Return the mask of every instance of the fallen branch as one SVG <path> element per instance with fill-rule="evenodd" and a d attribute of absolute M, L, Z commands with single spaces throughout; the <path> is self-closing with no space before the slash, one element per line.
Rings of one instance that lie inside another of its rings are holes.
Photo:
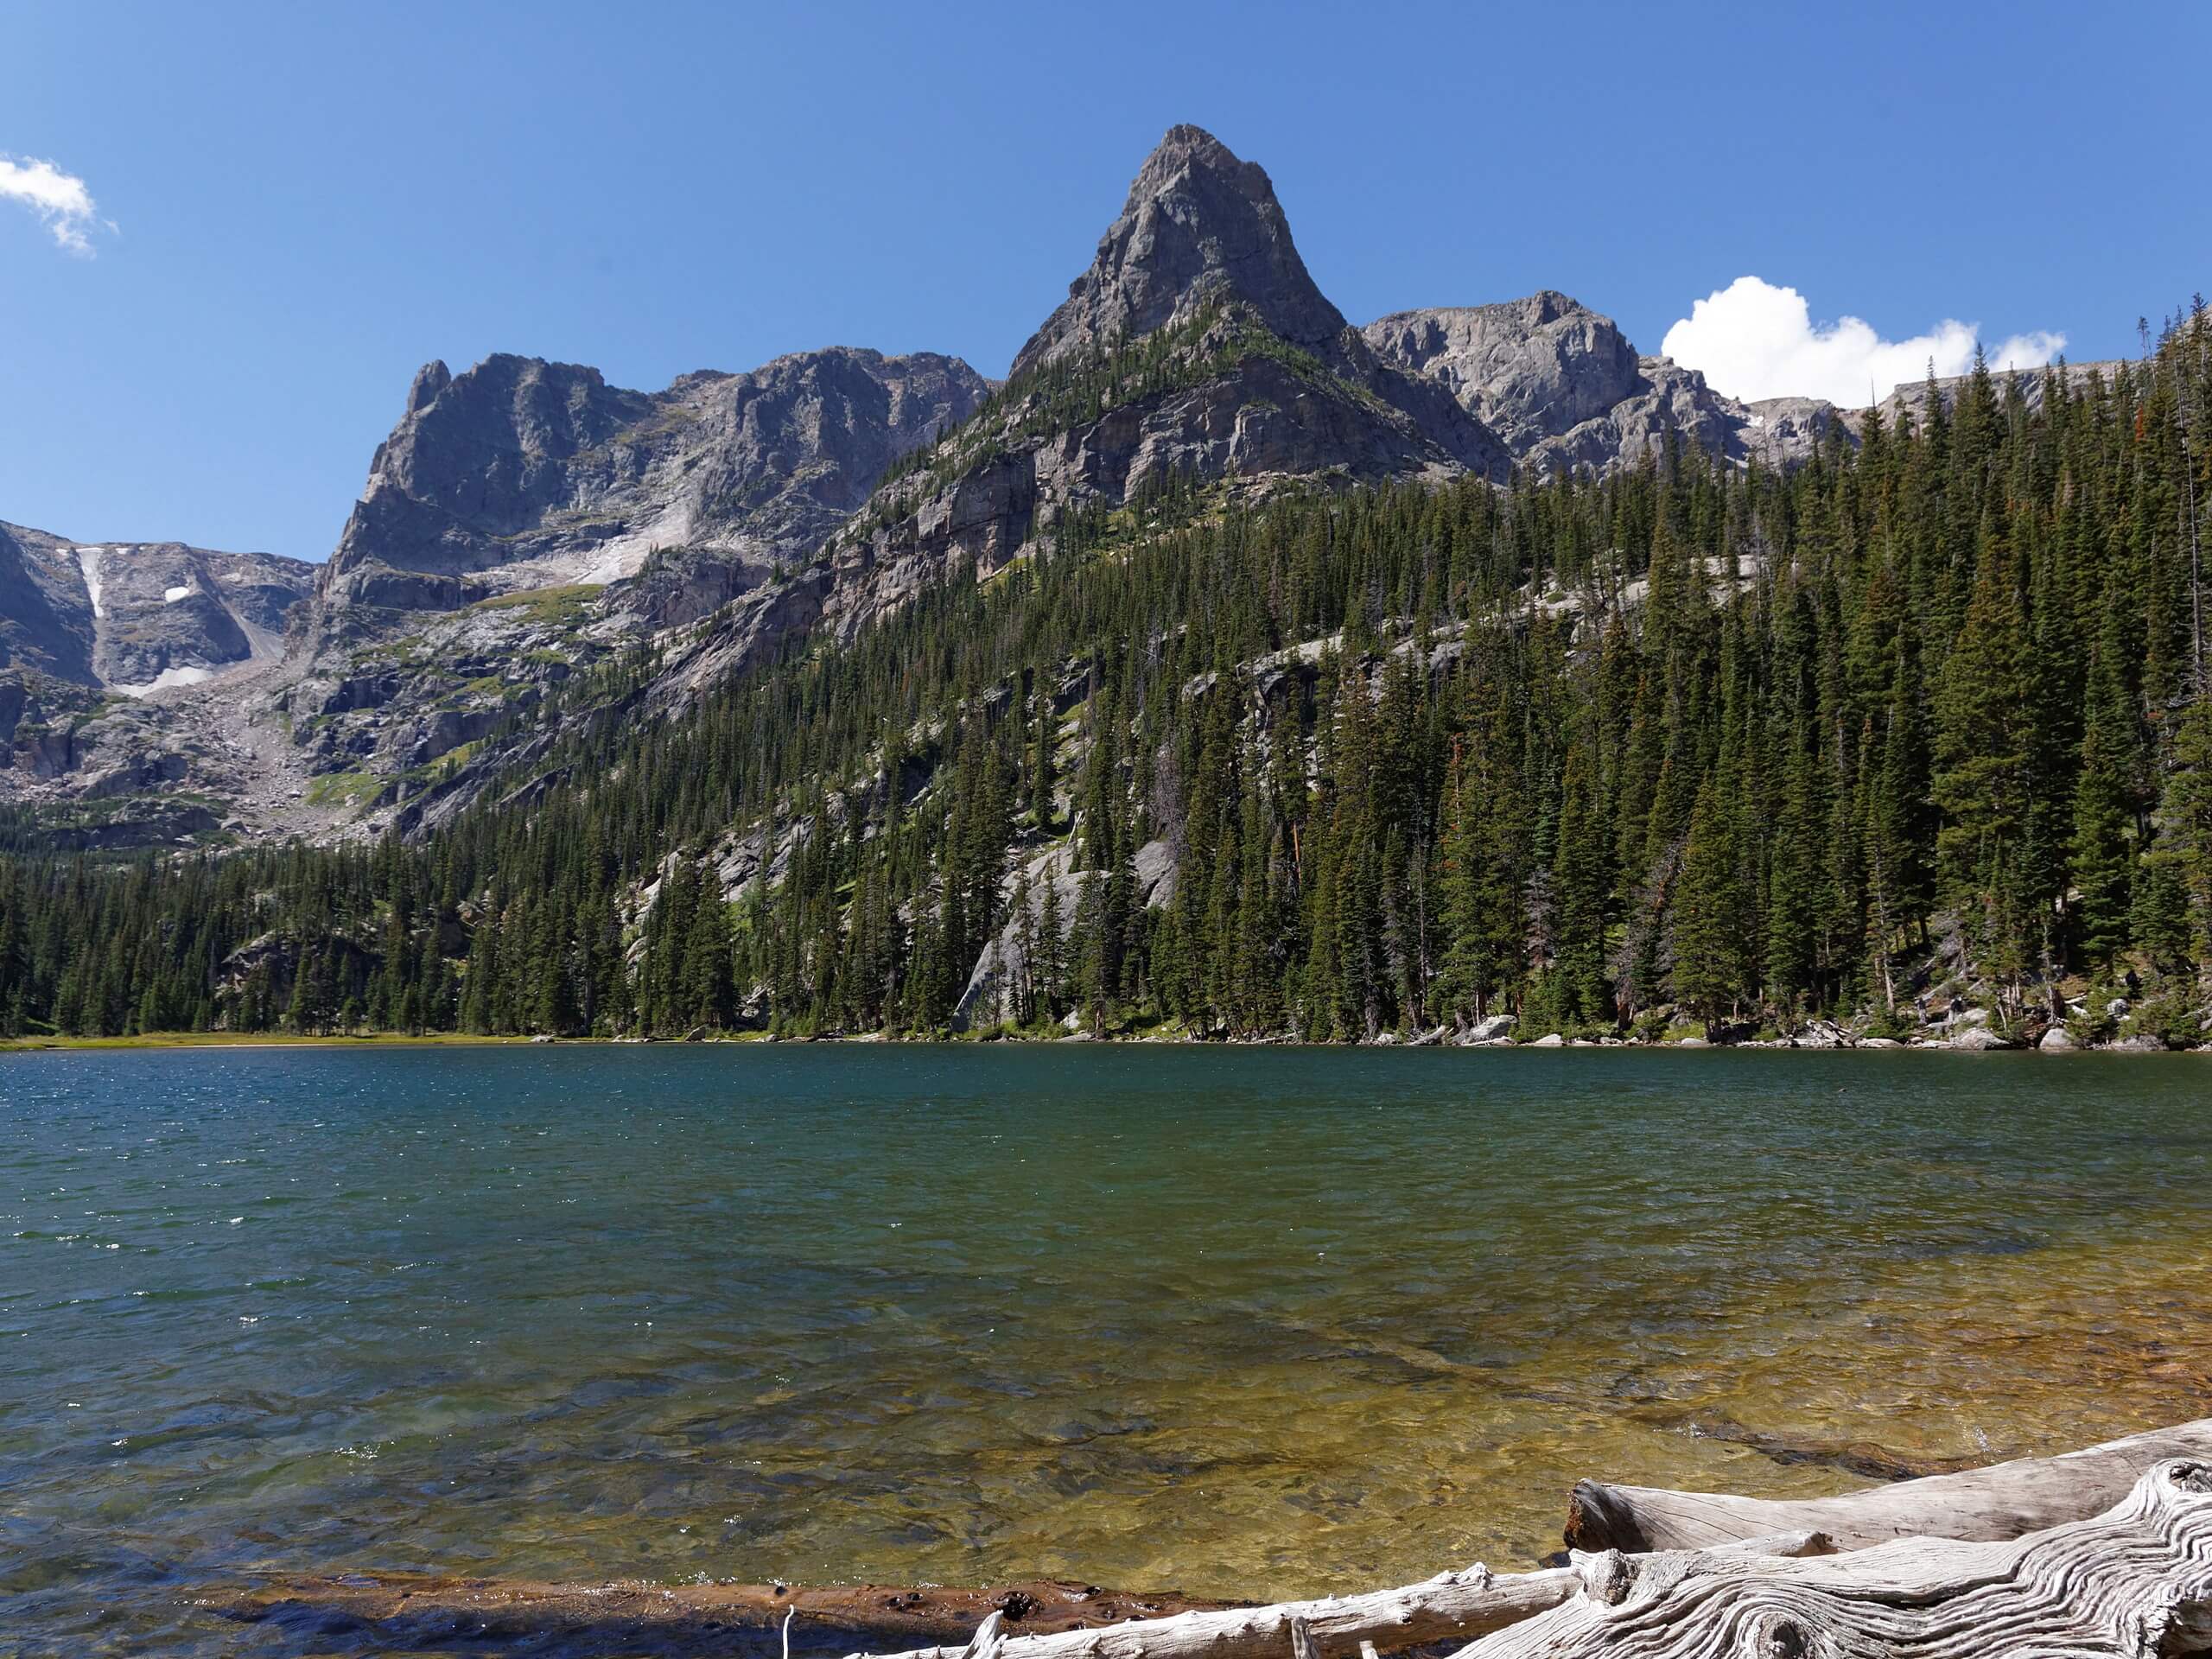
<path fill-rule="evenodd" d="M 2177 1459 L 2157 1465 L 2108 1512 L 2002 1543 L 1913 1537 L 1818 1560 L 1784 1560 L 1728 1551 L 1583 1554 L 1575 1562 L 1587 1592 L 1463 1649 L 1456 1659 L 1707 1659 L 1756 1655 L 1777 1659 L 1985 1659 L 2031 1653 L 2043 1659 L 2157 1659 L 2212 1650 L 2212 1465 Z"/>
<path fill-rule="evenodd" d="M 1791 1501 L 1580 1482 L 1573 1489 L 1565 1536 L 1569 1548 L 1589 1552 L 1613 1549 L 1627 1553 L 1702 1548 L 1748 1537 L 1798 1529 L 1827 1532 L 1846 1551 L 1913 1536 L 1998 1542 L 2100 1514 L 2124 1497 L 2148 1468 L 2165 1459 L 2212 1459 L 2212 1418 L 2117 1440 L 2056 1457 L 2014 1460 L 1975 1470 L 1861 1489 L 1826 1499 Z"/>

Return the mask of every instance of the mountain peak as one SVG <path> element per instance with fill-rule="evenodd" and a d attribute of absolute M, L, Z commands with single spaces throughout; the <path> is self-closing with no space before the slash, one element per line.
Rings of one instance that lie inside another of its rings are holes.
<path fill-rule="evenodd" d="M 1091 266 L 1071 285 L 1068 297 L 1017 355 L 1011 373 L 1018 376 L 1077 351 L 1151 333 L 1217 299 L 1238 299 L 1253 306 L 1270 329 L 1297 346 L 1328 350 L 1345 328 L 1343 317 L 1319 290 L 1297 252 L 1283 212 L 1264 168 L 1240 158 L 1204 129 L 1186 124 L 1172 127 L 1140 169 L 1120 214 L 1101 239 Z"/>
<path fill-rule="evenodd" d="M 443 359 L 433 359 L 418 372 L 410 387 L 406 410 L 411 414 L 429 406 L 451 383 L 453 377 Z"/>
<path fill-rule="evenodd" d="M 1259 164 L 1243 161 L 1211 133 L 1194 124 L 1182 124 L 1171 127 L 1141 167 L 1125 204 L 1124 214 L 1133 213 L 1143 200 L 1166 190 L 1180 173 L 1193 168 L 1203 168 L 1227 180 L 1253 203 L 1281 213 L 1268 175 Z"/>

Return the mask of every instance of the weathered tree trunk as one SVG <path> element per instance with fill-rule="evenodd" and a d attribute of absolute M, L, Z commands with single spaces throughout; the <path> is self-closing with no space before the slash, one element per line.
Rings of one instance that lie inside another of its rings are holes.
<path fill-rule="evenodd" d="M 1630 1556 L 1611 1551 L 1576 1559 L 1587 1593 L 1464 1648 L 1456 1659 L 2159 1659 L 2212 1650 L 2212 1465 L 2180 1459 L 2158 1465 L 2110 1511 L 2004 1543 L 1914 1537 L 1816 1560 L 1787 1560 L 1716 1550 Z"/>
<path fill-rule="evenodd" d="M 1370 1646 L 1382 1653 L 1437 1642 L 1465 1639 L 1519 1622 L 1583 1592 L 1584 1578 L 1573 1566 L 1513 1575 L 1495 1575 L 1480 1565 L 1403 1588 L 1354 1596 L 1185 1614 L 1050 1635 L 1007 1637 L 1001 1620 L 988 1619 L 965 1649 L 949 1646 L 912 1649 L 886 1659 L 1323 1659 L 1324 1655 L 1350 1655 Z M 1833 1548 L 1822 1536 L 1798 1535 L 1751 1541 L 1732 1548 L 1746 1552 L 1800 1555 Z"/>
<path fill-rule="evenodd" d="M 1182 1615 L 1051 1635 L 1002 1637 L 994 1659 L 1289 1659 L 1295 1627 L 1303 1624 L 1306 1641 L 1321 1653 L 1353 1653 L 1366 1640 L 1386 1650 L 1438 1641 L 1470 1638 L 1529 1617 L 1580 1592 L 1581 1580 L 1572 1567 L 1516 1575 L 1495 1575 L 1480 1565 L 1405 1588 L 1359 1595 Z M 963 1649 L 948 1647 L 912 1649 L 890 1659 L 957 1659 Z"/>
<path fill-rule="evenodd" d="M 1827 1533 L 1846 1551 L 1906 1536 L 1999 1541 L 2101 1513 L 2126 1496 L 2146 1469 L 2166 1458 L 2212 1459 L 2212 1418 L 2121 1439 L 2053 1458 L 2017 1460 L 1976 1470 L 1866 1488 L 1825 1499 L 1788 1502 L 1580 1481 L 1571 1497 L 1565 1538 L 1571 1548 L 1586 1551 L 1616 1549 L 1627 1553 L 1701 1548 L 1749 1537 L 1802 1529 Z"/>

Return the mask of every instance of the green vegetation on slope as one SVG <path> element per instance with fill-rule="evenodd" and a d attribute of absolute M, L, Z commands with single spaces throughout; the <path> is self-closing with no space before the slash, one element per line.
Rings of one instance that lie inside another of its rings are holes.
<path fill-rule="evenodd" d="M 1097 346 L 1038 368 L 998 388 L 964 424 L 894 464 L 878 488 L 921 475 L 934 490 L 1023 442 L 1092 424 L 1114 410 L 1205 384 L 1243 364 L 1264 358 L 1281 364 L 1300 380 L 1342 398 L 1389 413 L 1376 394 L 1337 375 L 1316 357 L 1274 334 L 1246 304 L 1226 301 L 1201 307 L 1183 321 L 1136 339 Z"/>

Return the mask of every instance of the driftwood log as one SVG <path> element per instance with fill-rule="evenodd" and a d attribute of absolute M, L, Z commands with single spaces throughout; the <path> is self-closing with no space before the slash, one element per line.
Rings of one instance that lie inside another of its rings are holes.
<path fill-rule="evenodd" d="M 1570 1499 L 1565 1541 L 1574 1550 L 1633 1553 L 1693 1549 L 1794 1529 L 1827 1533 L 1842 1550 L 1858 1549 L 1907 1536 L 1999 1541 L 2099 1514 L 2121 1501 L 2149 1467 L 2168 1458 L 2212 1460 L 2212 1418 L 2120 1439 L 2059 1456 L 2003 1463 L 1976 1470 L 1869 1487 L 1825 1499 L 1788 1502 L 1580 1481 Z"/>
<path fill-rule="evenodd" d="M 1524 1619 L 1580 1593 L 1581 1579 L 1572 1567 L 1500 1576 L 1478 1565 L 1404 1588 L 1347 1597 L 1186 1614 L 1058 1634 L 1005 1636 L 999 1623 L 988 1620 L 968 1647 L 915 1648 L 891 1659 L 1287 1659 L 1298 1637 L 1320 1653 L 1356 1652 L 1363 1641 L 1382 1650 L 1439 1641 L 1467 1639 Z"/>
<path fill-rule="evenodd" d="M 2158 1465 L 2110 1511 L 2002 1543 L 1915 1537 L 1812 1561 L 1761 1558 L 1740 1550 L 1578 1556 L 1586 1593 L 1463 1649 L 1456 1659 L 2159 1659 L 2212 1650 L 2212 1465 L 2177 1459 Z"/>
<path fill-rule="evenodd" d="M 1465 1641 L 1518 1623 L 1584 1593 L 1585 1576 L 1573 1565 L 1503 1576 L 1479 1565 L 1407 1587 L 1348 1597 L 1199 1612 L 1051 1635 L 1008 1636 L 997 1616 L 986 1620 L 966 1647 L 917 1648 L 887 1659 L 1316 1659 L 1362 1652 L 1369 1647 L 1384 1652 L 1446 1641 Z M 1826 1538 L 1803 1534 L 1743 1542 L 1735 1550 L 1791 1556 L 1819 1553 L 1832 1548 Z"/>
<path fill-rule="evenodd" d="M 189 1605 L 238 1620 L 296 1630 L 315 1640 L 341 1630 L 372 1636 L 384 1650 L 412 1651 L 464 1638 L 575 1656 L 713 1656 L 715 1659 L 779 1659 L 783 1653 L 828 1659 L 861 1646 L 874 1651 L 936 1641 L 963 1643 L 989 1617 L 1021 1630 L 1051 1631 L 1111 1626 L 1225 1605 L 1171 1592 L 1137 1595 L 1064 1581 L 1032 1580 L 982 1588 L 873 1586 L 814 1587 L 742 1584 L 556 1583 L 357 1572 L 337 1575 L 279 1575 L 250 1586 L 192 1595 Z"/>

